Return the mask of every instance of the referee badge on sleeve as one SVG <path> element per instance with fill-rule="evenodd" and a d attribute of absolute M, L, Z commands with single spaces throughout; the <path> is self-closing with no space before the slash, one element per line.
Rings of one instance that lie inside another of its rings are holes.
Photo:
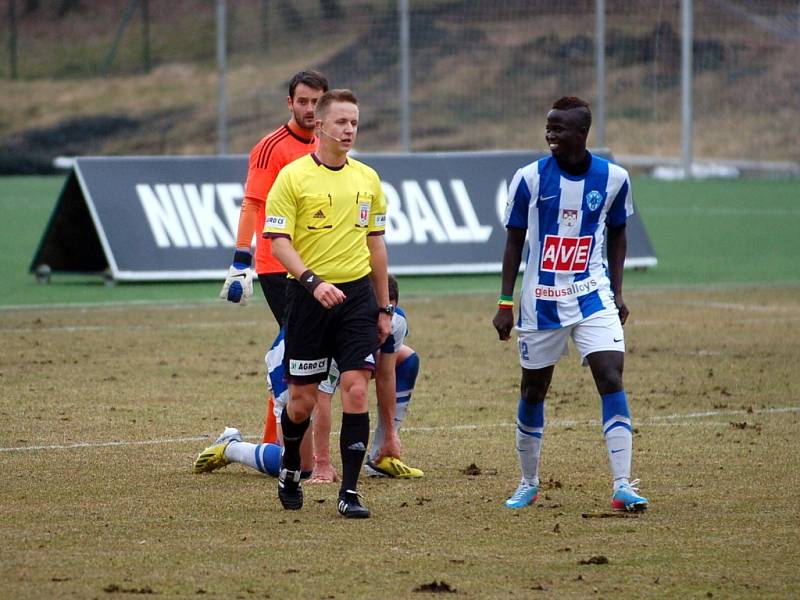
<path fill-rule="evenodd" d="M 369 222 L 370 203 L 366 202 L 359 203 L 359 208 L 358 227 L 364 228 L 368 226 Z"/>

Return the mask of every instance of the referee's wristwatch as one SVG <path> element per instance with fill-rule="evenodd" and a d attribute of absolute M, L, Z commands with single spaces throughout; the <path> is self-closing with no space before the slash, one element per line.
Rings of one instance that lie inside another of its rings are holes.
<path fill-rule="evenodd" d="M 394 305 L 390 304 L 387 305 L 379 308 L 379 313 L 384 313 L 390 316 L 393 316 L 395 309 Z"/>

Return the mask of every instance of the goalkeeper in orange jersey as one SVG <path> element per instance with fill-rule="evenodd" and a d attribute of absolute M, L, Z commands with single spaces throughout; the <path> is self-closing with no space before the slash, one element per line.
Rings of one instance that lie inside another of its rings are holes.
<path fill-rule="evenodd" d="M 287 104 L 291 116 L 288 122 L 262 138 L 251 150 L 245 192 L 240 212 L 235 253 L 220 295 L 222 299 L 243 306 L 247 305 L 253 293 L 253 278 L 251 245 L 255 232 L 259 233 L 256 240 L 255 270 L 265 298 L 279 326 L 283 325 L 287 282 L 287 271 L 271 253 L 271 240 L 260 235 L 264 227 L 267 196 L 280 170 L 287 164 L 316 150 L 318 146 L 318 138 L 314 135 L 316 105 L 319 98 L 329 87 L 327 79 L 318 71 L 306 70 L 295 74 L 289 82 Z M 264 442 L 276 442 L 278 434 L 272 412 L 274 401 L 271 394 L 268 398 L 264 437 Z"/>
<path fill-rule="evenodd" d="M 291 115 L 289 121 L 261 139 L 251 150 L 245 191 L 240 213 L 234 259 L 220 293 L 220 298 L 245 306 L 253 294 L 253 278 L 251 246 L 254 234 L 258 232 L 255 256 L 255 271 L 267 302 L 279 325 L 283 324 L 287 280 L 285 267 L 272 255 L 271 240 L 260 235 L 264 227 L 266 200 L 270 190 L 280 170 L 287 164 L 316 150 L 318 146 L 318 139 L 314 134 L 316 105 L 319 98 L 329 88 L 327 79 L 320 73 L 311 70 L 298 72 L 290 79 L 287 105 Z"/>

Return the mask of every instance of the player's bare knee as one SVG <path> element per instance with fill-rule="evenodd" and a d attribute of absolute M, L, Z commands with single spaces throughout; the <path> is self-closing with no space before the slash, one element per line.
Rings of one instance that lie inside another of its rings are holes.
<path fill-rule="evenodd" d="M 602 395 L 610 393 L 614 393 L 623 390 L 624 353 L 620 352 L 605 351 L 590 354 L 586 357 L 592 372 L 598 392 Z"/>
<path fill-rule="evenodd" d="M 543 382 L 539 381 L 533 382 L 527 382 L 523 380 L 521 387 L 521 396 L 527 404 L 536 404 L 544 401 L 549 386 L 549 382 Z"/>
<path fill-rule="evenodd" d="M 366 412 L 368 408 L 368 402 L 366 389 L 356 388 L 348 394 L 343 394 L 342 400 L 345 411 L 348 412 L 357 413 Z"/>
<path fill-rule="evenodd" d="M 307 409 L 305 405 L 301 403 L 294 403 L 296 404 L 289 403 L 287 406 L 287 413 L 289 417 L 293 422 L 298 423 L 307 420 L 311 415 L 312 411 Z"/>
<path fill-rule="evenodd" d="M 523 374 L 520 385 L 520 390 L 521 396 L 526 403 L 533 404 L 539 403 L 544 401 L 549 388 L 552 377 L 553 367 L 544 367 L 546 368 L 533 370 L 523 369 Z"/>
<path fill-rule="evenodd" d="M 603 395 L 618 392 L 624 390 L 623 385 L 622 370 L 609 369 L 608 370 L 598 371 L 595 376 L 595 381 L 597 389 L 600 395 Z"/>
<path fill-rule="evenodd" d="M 346 386 L 342 385 L 342 404 L 345 412 L 356 413 L 366 412 L 368 409 L 368 387 L 365 382 L 357 381 Z"/>
<path fill-rule="evenodd" d="M 292 391 L 287 407 L 287 412 L 290 418 L 295 422 L 299 422 L 305 420 L 310 417 L 316 402 L 316 394 L 313 389 L 308 391 L 295 388 Z"/>

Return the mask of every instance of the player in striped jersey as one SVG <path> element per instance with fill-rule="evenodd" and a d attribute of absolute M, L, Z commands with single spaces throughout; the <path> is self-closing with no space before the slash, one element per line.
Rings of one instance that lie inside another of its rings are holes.
<path fill-rule="evenodd" d="M 601 399 L 603 429 L 613 480 L 612 507 L 616 510 L 646 510 L 649 500 L 637 494 L 636 481 L 630 482 L 632 451 L 632 427 L 626 394 L 623 387 L 624 339 L 622 327 L 630 314 L 622 295 L 623 268 L 627 246 L 625 224 L 633 209 L 628 172 L 618 166 L 592 154 L 585 148 L 592 117 L 588 103 L 576 97 L 564 97 L 555 102 L 547 116 L 546 139 L 551 155 L 519 169 L 510 183 L 505 219 L 507 238 L 503 261 L 501 294 L 493 323 L 501 340 L 508 340 L 514 323 L 512 297 L 527 233 L 530 247 L 523 278 L 517 327 L 522 380 L 517 419 L 516 444 L 522 475 L 518 488 L 506 502 L 508 508 L 521 508 L 536 501 L 539 482 L 538 470 L 544 423 L 544 402 L 556 363 L 566 351 L 570 336 L 584 361 L 590 368 Z M 603 261 L 604 231 L 608 230 L 608 268 Z"/>

